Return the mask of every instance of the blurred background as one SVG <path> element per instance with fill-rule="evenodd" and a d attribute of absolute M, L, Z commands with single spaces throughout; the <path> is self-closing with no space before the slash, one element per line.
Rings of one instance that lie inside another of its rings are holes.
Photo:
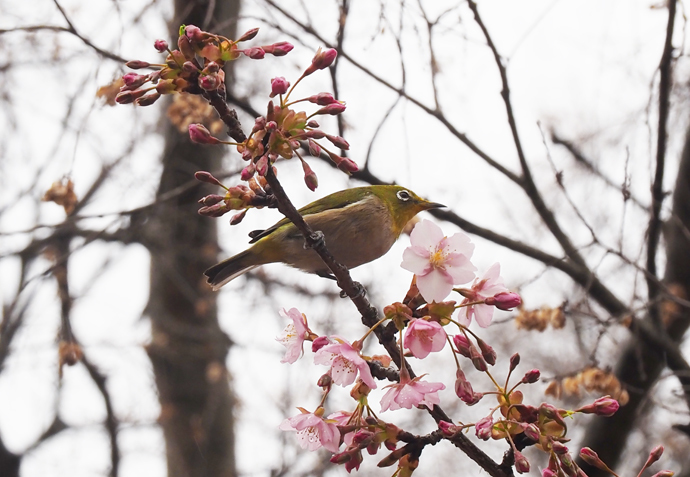
<path fill-rule="evenodd" d="M 161 37 L 174 45 L 180 24 L 190 24 L 233 38 L 259 26 L 253 46 L 288 40 L 296 46 L 288 56 L 257 61 L 242 57 L 227 70 L 228 101 L 247 130 L 267 106 L 271 77 L 282 76 L 294 83 L 320 46 L 339 50 L 336 65 L 299 83 L 298 97 L 329 91 L 348 104 L 344 115 L 320 120 L 323 130 L 346 137 L 360 170 L 350 178 L 316 157 L 308 160 L 320 179 L 316 193 L 306 189 L 298 160 L 278 162 L 280 178 L 294 204 L 301 206 L 337 190 L 366 184 L 397 183 L 449 208 L 420 217 L 435 220 L 448 236 L 463 229 L 476 245 L 473 260 L 481 273 L 498 261 L 507 287 L 523 295 L 522 309 L 496 313 L 492 327 L 475 331 L 498 350 L 497 376 L 505 376 L 511 354 L 522 354 L 521 371 L 539 367 L 543 380 L 525 389 L 527 403 L 573 408 L 609 393 L 625 404 L 613 419 L 578 417 L 570 423 L 571 451 L 588 444 L 622 475 L 636 474 L 651 448 L 662 443 L 667 449 L 659 466 L 690 477 L 690 349 L 684 336 L 690 321 L 690 148 L 685 145 L 689 104 L 687 19 L 683 3 L 640 0 L 497 0 L 478 2 L 435 0 L 364 1 L 348 0 L 89 0 L 0 1 L 0 290 L 3 308 L 0 323 L 0 476 L 285 476 L 346 474 L 344 468 L 328 463 L 328 452 L 306 453 L 277 426 L 299 406 L 314 409 L 321 395 L 315 383 L 323 371 L 312 364 L 310 351 L 294 365 L 280 364 L 283 348 L 274 339 L 286 325 L 277 310 L 297 306 L 315 331 L 357 339 L 366 331 L 352 303 L 339 297 L 335 283 L 278 265 L 264 266 L 213 293 L 204 282 L 203 269 L 246 248 L 248 231 L 269 226 L 281 218 L 276 210 L 251 211 L 239 226 L 197 215 L 197 199 L 216 190 L 193 180 L 195 170 L 211 170 L 228 185 L 237 184 L 244 162 L 233 148 L 191 145 L 186 134 L 188 124 L 201 121 L 222 138 L 223 126 L 200 99 L 177 95 L 144 108 L 112 103 L 127 60 L 164 61 L 152 44 Z M 351 271 L 379 309 L 404 297 L 412 275 L 399 267 L 409 237 L 403 236 L 384 258 Z M 424 452 L 415 475 L 480 475 L 483 471 L 455 447 L 442 443 Z M 441 405 L 456 421 L 476 422 L 495 404 L 488 398 L 471 408 L 459 402 L 450 385 L 441 395 Z M 448 352 L 412 365 L 435 381 L 453 383 L 455 368 Z M 437 428 L 425 412 L 388 411 L 381 417 L 420 434 Z M 393 468 L 377 469 L 381 454 L 365 458 L 361 475 L 391 475 Z M 504 441 L 481 442 L 469 435 L 497 462 L 508 448 Z M 353 407 L 346 389 L 329 397 L 328 412 Z M 547 465 L 546 453 L 527 449 L 534 476 Z M 465 369 L 476 390 L 492 390 L 487 377 Z M 382 352 L 373 342 L 365 352 Z"/>

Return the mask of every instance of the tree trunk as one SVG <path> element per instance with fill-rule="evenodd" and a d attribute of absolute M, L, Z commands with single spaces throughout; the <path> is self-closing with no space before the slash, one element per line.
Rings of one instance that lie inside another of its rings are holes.
<path fill-rule="evenodd" d="M 216 295 L 205 282 L 203 272 L 216 258 L 218 249 L 215 220 L 199 216 L 197 199 L 211 192 L 208 185 L 199 183 L 171 200 L 163 200 L 146 224 L 146 236 L 151 255 L 151 288 L 147 311 L 152 323 L 152 340 L 147 350 L 152 363 L 161 406 L 160 424 L 164 432 L 169 477 L 210 476 L 235 477 L 233 399 L 225 363 L 231 341 L 218 325 Z M 219 170 L 222 148 L 201 147 L 190 142 L 187 135 L 177 130 L 165 119 L 165 148 L 162 160 L 163 167 L 157 198 L 191 181 L 196 170 Z M 176 45 L 177 31 L 180 24 L 192 24 L 233 38 L 239 9 L 239 0 L 199 0 L 191 1 L 175 0 L 176 16 L 170 29 Z M 233 25 L 221 31 L 212 30 L 216 24 Z M 214 15 L 207 15 L 208 8 L 215 5 Z M 226 72 L 227 81 L 231 81 L 231 75 Z M 208 17 L 210 25 L 203 25 Z"/>

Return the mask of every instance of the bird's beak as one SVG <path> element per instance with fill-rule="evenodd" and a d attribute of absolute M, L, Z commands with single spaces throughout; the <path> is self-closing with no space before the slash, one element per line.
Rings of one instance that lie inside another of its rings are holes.
<path fill-rule="evenodd" d="M 425 210 L 438 208 L 442 208 L 447 207 L 443 204 L 438 203 L 434 202 L 424 201 L 423 205 Z"/>

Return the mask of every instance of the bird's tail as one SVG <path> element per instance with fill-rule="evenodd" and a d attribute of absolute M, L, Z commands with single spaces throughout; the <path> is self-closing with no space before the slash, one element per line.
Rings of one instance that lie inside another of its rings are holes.
<path fill-rule="evenodd" d="M 208 278 L 207 281 L 212 287 L 215 292 L 224 285 L 235 278 L 255 268 L 261 264 L 257 262 L 255 255 L 250 250 L 246 250 L 207 269 L 204 273 Z"/>

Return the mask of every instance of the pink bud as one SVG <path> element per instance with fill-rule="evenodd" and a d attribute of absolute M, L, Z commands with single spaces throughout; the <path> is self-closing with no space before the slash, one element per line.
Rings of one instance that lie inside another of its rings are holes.
<path fill-rule="evenodd" d="M 271 132 L 277 129 L 277 125 L 276 121 L 268 121 L 265 127 L 268 132 Z"/>
<path fill-rule="evenodd" d="M 530 469 L 530 465 L 528 461 L 524 455 L 518 451 L 514 449 L 515 468 L 518 473 L 528 473 Z"/>
<path fill-rule="evenodd" d="M 568 449 L 565 445 L 560 442 L 556 441 L 553 441 L 551 445 L 551 450 L 558 455 L 564 455 L 568 453 Z"/>
<path fill-rule="evenodd" d="M 312 129 L 314 130 L 307 131 L 305 132 L 305 136 L 309 138 L 316 139 L 321 139 L 327 136 L 326 135 L 326 134 L 322 131 L 318 129 Z"/>
<path fill-rule="evenodd" d="M 468 358 L 470 357 L 470 348 L 471 344 L 467 338 L 464 334 L 458 334 L 453 337 L 453 341 L 459 353 L 464 356 Z"/>
<path fill-rule="evenodd" d="M 256 163 L 256 168 L 257 172 L 260 176 L 264 176 L 267 172 L 269 164 L 268 161 L 268 157 L 265 155 L 260 157 L 258 161 Z"/>
<path fill-rule="evenodd" d="M 485 301 L 485 304 L 492 305 L 501 310 L 508 311 L 518 306 L 522 303 L 521 298 L 517 293 L 511 292 L 502 292 L 497 294 L 492 297 L 488 297 Z"/>
<path fill-rule="evenodd" d="M 199 28 L 193 25 L 186 25 L 184 33 L 190 40 L 196 42 L 200 42 L 204 40 L 205 36 L 203 31 Z"/>
<path fill-rule="evenodd" d="M 155 93 L 148 94 L 139 98 L 135 101 L 136 104 L 140 106 L 148 106 L 153 104 L 161 97 L 160 93 L 155 92 Z"/>
<path fill-rule="evenodd" d="M 269 54 L 279 57 L 287 55 L 294 47 L 291 43 L 285 41 L 281 41 L 270 45 L 263 46 L 264 51 Z"/>
<path fill-rule="evenodd" d="M 541 434 L 539 428 L 534 424 L 525 424 L 523 429 L 526 437 L 533 441 L 538 442 L 540 438 Z"/>
<path fill-rule="evenodd" d="M 605 417 L 611 417 L 619 408 L 619 402 L 609 396 L 605 396 L 596 400 L 591 404 L 577 409 L 576 412 L 581 412 L 585 414 L 594 414 Z"/>
<path fill-rule="evenodd" d="M 254 125 L 252 129 L 252 133 L 255 133 L 265 128 L 267 120 L 264 116 L 260 116 L 255 119 L 255 121 Z"/>
<path fill-rule="evenodd" d="M 271 99 L 277 95 L 285 94 L 288 90 L 290 83 L 283 77 L 276 77 L 271 80 L 271 88 L 272 90 L 270 95 Z"/>
<path fill-rule="evenodd" d="M 322 387 L 326 387 L 330 386 L 332 382 L 332 377 L 327 373 L 323 375 L 322 375 L 317 382 L 317 386 Z"/>
<path fill-rule="evenodd" d="M 302 161 L 302 165 L 304 173 L 304 179 L 305 183 L 310 190 L 313 191 L 318 187 L 318 179 L 316 175 L 310 167 L 305 161 Z"/>
<path fill-rule="evenodd" d="M 222 83 L 218 75 L 203 75 L 199 77 L 198 83 L 200 87 L 206 91 L 214 91 L 219 89 Z"/>
<path fill-rule="evenodd" d="M 308 139 L 309 151 L 312 156 L 316 157 L 320 156 L 321 152 L 321 148 L 316 142 L 311 139 Z"/>
<path fill-rule="evenodd" d="M 306 99 L 310 102 L 323 106 L 333 103 L 338 102 L 331 93 L 323 92 L 316 95 L 312 95 Z"/>
<path fill-rule="evenodd" d="M 477 339 L 477 343 L 482 353 L 484 360 L 489 364 L 493 366 L 496 362 L 497 355 L 494 349 L 484 341 L 480 339 Z"/>
<path fill-rule="evenodd" d="M 312 60 L 312 64 L 310 67 L 313 71 L 323 69 L 329 67 L 333 63 L 337 56 L 337 51 L 334 49 L 329 49 L 322 51 L 319 47 L 319 49 Z"/>
<path fill-rule="evenodd" d="M 645 465 L 645 467 L 647 467 L 659 460 L 663 454 L 664 450 L 664 448 L 661 444 L 652 450 Z"/>
<path fill-rule="evenodd" d="M 542 477 L 558 477 L 558 474 L 554 471 L 548 468 L 546 468 L 542 470 Z"/>
<path fill-rule="evenodd" d="M 487 371 L 488 367 L 486 362 L 482 356 L 479 351 L 475 346 L 470 346 L 470 358 L 474 366 L 478 371 L 483 372 Z"/>
<path fill-rule="evenodd" d="M 353 173 L 358 171 L 359 169 L 356 163 L 350 159 L 348 158 L 344 158 L 338 165 L 337 167 L 344 172 L 348 173 Z"/>
<path fill-rule="evenodd" d="M 607 470 L 607 466 L 600 458 L 596 452 L 590 448 L 584 446 L 580 451 L 580 458 L 588 464 L 603 470 Z"/>
<path fill-rule="evenodd" d="M 238 40 L 235 41 L 240 42 L 251 40 L 258 34 L 259 30 L 259 28 L 253 28 L 244 33 Z"/>
<path fill-rule="evenodd" d="M 222 142 L 220 140 L 212 136 L 206 127 L 201 124 L 190 124 L 188 127 L 189 135 L 192 142 L 200 144 L 218 144 Z"/>
<path fill-rule="evenodd" d="M 191 61 L 185 61 L 182 66 L 182 70 L 187 73 L 191 73 L 199 71 L 195 63 Z"/>
<path fill-rule="evenodd" d="M 144 84 L 149 79 L 149 75 L 141 75 L 134 73 L 126 73 L 122 78 L 125 84 L 125 90 L 134 90 Z"/>
<path fill-rule="evenodd" d="M 322 114 L 336 115 L 340 114 L 345 111 L 346 105 L 340 102 L 336 102 L 325 106 L 318 110 L 313 114 L 318 115 L 324 115 Z"/>
<path fill-rule="evenodd" d="M 339 136 L 332 135 L 326 134 L 326 138 L 333 144 L 337 147 L 344 150 L 348 150 L 350 146 L 348 142 L 343 138 Z"/>
<path fill-rule="evenodd" d="M 167 51 L 169 47 L 167 42 L 165 40 L 159 39 L 154 42 L 154 48 L 161 53 Z"/>
<path fill-rule="evenodd" d="M 243 220 L 247 213 L 248 209 L 245 209 L 240 212 L 232 216 L 231 220 L 230 221 L 230 225 L 236 225 L 240 223 Z"/>
<path fill-rule="evenodd" d="M 252 48 L 241 50 L 246 56 L 252 59 L 263 59 L 265 55 L 265 51 L 260 47 L 252 47 Z"/>
<path fill-rule="evenodd" d="M 307 122 L 307 127 L 312 128 L 318 128 L 319 126 L 318 122 L 312 119 Z"/>
<path fill-rule="evenodd" d="M 446 421 L 439 421 L 438 426 L 439 428 L 445 436 L 451 436 L 458 432 L 459 430 L 458 426 L 455 425 Z"/>
<path fill-rule="evenodd" d="M 228 212 L 225 202 L 221 202 L 211 206 L 203 207 L 198 210 L 198 213 L 203 216 L 212 217 L 219 217 L 223 215 Z"/>
<path fill-rule="evenodd" d="M 148 91 L 144 90 L 139 90 L 135 91 L 126 91 L 119 93 L 115 96 L 115 101 L 120 104 L 129 104 L 133 102 L 137 99 L 143 96 Z"/>
<path fill-rule="evenodd" d="M 146 68 L 150 67 L 150 63 L 143 61 L 137 60 L 133 60 L 128 62 L 124 65 L 132 69 L 139 69 Z"/>
<path fill-rule="evenodd" d="M 462 370 L 458 369 L 456 372 L 455 391 L 457 396 L 464 402 L 468 402 L 473 400 L 474 396 L 474 392 L 471 384 L 466 378 Z"/>
<path fill-rule="evenodd" d="M 478 421 L 475 425 L 475 433 L 478 438 L 483 440 L 487 440 L 491 437 L 491 433 L 493 426 L 493 420 L 491 416 L 486 416 Z"/>
<path fill-rule="evenodd" d="M 330 343 L 330 341 L 327 336 L 320 336 L 312 341 L 312 352 L 316 352 L 324 346 Z"/>
<path fill-rule="evenodd" d="M 517 367 L 520 361 L 520 356 L 517 352 L 511 356 L 510 361 L 510 366 L 509 368 L 511 372 Z"/>
<path fill-rule="evenodd" d="M 534 383 L 538 381 L 540 377 L 540 371 L 537 369 L 532 369 L 525 374 L 521 381 L 522 383 L 529 384 Z"/>
<path fill-rule="evenodd" d="M 215 74 L 219 72 L 220 70 L 220 66 L 217 62 L 213 61 L 211 61 L 206 65 L 202 71 L 202 73 L 207 74 Z"/>
<path fill-rule="evenodd" d="M 216 194 L 210 194 L 198 200 L 198 203 L 202 204 L 206 206 L 210 206 L 220 202 L 224 200 L 224 197 Z"/>
<path fill-rule="evenodd" d="M 223 187 L 222 183 L 210 173 L 206 171 L 197 171 L 194 175 L 196 180 L 207 183 Z"/>
<path fill-rule="evenodd" d="M 256 171 L 256 167 L 254 163 L 250 162 L 241 172 L 241 180 L 247 181 L 254 176 L 254 175 Z"/>

